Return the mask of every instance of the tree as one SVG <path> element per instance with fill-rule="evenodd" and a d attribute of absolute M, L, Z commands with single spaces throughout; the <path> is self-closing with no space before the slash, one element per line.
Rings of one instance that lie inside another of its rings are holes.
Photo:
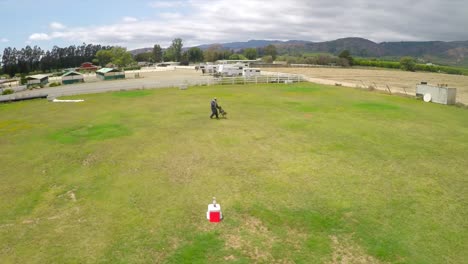
<path fill-rule="evenodd" d="M 180 61 L 180 65 L 183 65 L 188 66 L 189 64 L 189 56 L 188 51 L 185 51 L 182 55 Z"/>
<path fill-rule="evenodd" d="M 273 57 L 271 55 L 267 55 L 267 56 L 262 57 L 262 61 L 266 63 L 272 63 L 273 61 Z"/>
<path fill-rule="evenodd" d="M 264 55 L 268 56 L 268 55 L 272 57 L 273 61 L 276 60 L 277 52 L 276 46 L 275 46 L 271 44 L 267 46 L 264 49 Z"/>
<path fill-rule="evenodd" d="M 163 59 L 163 52 L 161 47 L 159 46 L 161 45 L 155 44 L 153 48 L 152 55 L 153 53 L 153 58 L 154 62 L 161 62 Z"/>
<path fill-rule="evenodd" d="M 339 55 L 338 57 L 341 59 L 339 63 L 340 64 L 344 67 L 351 66 L 354 64 L 354 60 L 349 51 L 347 50 L 343 50 Z"/>
<path fill-rule="evenodd" d="M 416 64 L 414 58 L 406 56 L 407 57 L 402 57 L 400 60 L 400 67 L 402 70 L 409 71 L 415 71 Z"/>
<path fill-rule="evenodd" d="M 144 53 L 141 53 L 134 56 L 134 59 L 138 62 L 149 62 L 153 61 L 153 52 L 148 52 Z"/>
<path fill-rule="evenodd" d="M 244 56 L 248 58 L 249 60 L 253 60 L 257 58 L 257 50 L 254 48 L 248 48 L 244 50 Z"/>
<path fill-rule="evenodd" d="M 99 62 L 100 65 L 104 67 L 106 65 L 112 61 L 113 55 L 111 51 L 109 50 L 101 50 L 96 53 L 96 57 Z"/>
<path fill-rule="evenodd" d="M 192 47 L 194 48 L 190 48 L 187 52 L 187 58 L 189 62 L 202 62 L 203 60 L 203 52 L 200 48 L 196 47 Z"/>
<path fill-rule="evenodd" d="M 177 38 L 173 40 L 171 45 L 168 49 L 168 50 L 171 49 L 173 55 L 174 61 L 179 62 L 182 56 L 182 49 L 183 45 L 182 40 L 183 39 Z"/>
<path fill-rule="evenodd" d="M 112 60 L 111 62 L 119 67 L 125 67 L 129 65 L 134 62 L 130 52 L 127 52 L 126 48 L 118 47 L 113 47 L 110 51 L 112 55 Z"/>
<path fill-rule="evenodd" d="M 96 53 L 96 58 L 98 59 L 100 66 L 104 66 L 111 62 L 119 67 L 124 67 L 134 62 L 132 57 L 130 53 L 128 52 L 127 52 L 126 48 L 118 47 L 114 47 L 109 50 L 101 50 Z"/>
<path fill-rule="evenodd" d="M 222 54 L 223 53 L 222 48 L 222 46 L 218 44 L 215 44 L 210 46 L 205 50 L 203 54 L 205 62 L 214 62 L 219 59 L 220 54 Z"/>
<path fill-rule="evenodd" d="M 175 53 L 173 48 L 171 47 L 167 48 L 164 52 L 163 57 L 164 61 L 175 61 Z"/>

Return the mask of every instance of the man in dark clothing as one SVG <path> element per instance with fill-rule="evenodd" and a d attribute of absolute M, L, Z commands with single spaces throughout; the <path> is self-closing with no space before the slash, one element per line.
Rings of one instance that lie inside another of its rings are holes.
<path fill-rule="evenodd" d="M 218 108 L 219 108 L 217 103 L 217 99 L 215 97 L 212 101 L 211 99 L 211 109 L 212 113 L 210 117 L 212 120 L 213 116 L 216 116 L 216 119 L 219 119 L 218 114 Z"/>

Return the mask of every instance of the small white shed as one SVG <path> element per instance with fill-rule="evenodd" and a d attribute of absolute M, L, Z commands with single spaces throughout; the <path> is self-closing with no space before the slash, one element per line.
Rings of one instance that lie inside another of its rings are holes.
<path fill-rule="evenodd" d="M 418 97 L 422 97 L 426 95 L 426 94 L 430 94 L 431 101 L 435 103 L 450 105 L 452 105 L 456 103 L 456 88 L 449 88 L 445 86 L 434 86 L 423 83 L 422 84 L 418 84 L 416 88 L 416 96 Z"/>

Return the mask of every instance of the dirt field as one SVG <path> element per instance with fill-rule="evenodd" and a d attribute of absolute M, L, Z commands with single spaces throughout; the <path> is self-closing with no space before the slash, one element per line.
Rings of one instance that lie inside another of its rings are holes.
<path fill-rule="evenodd" d="M 468 76 L 453 75 L 434 73 L 407 72 L 396 70 L 372 69 L 352 69 L 330 68 L 277 68 L 267 69 L 261 69 L 265 71 L 291 73 L 306 75 L 310 81 L 325 84 L 332 84 L 339 83 L 344 86 L 357 87 L 361 87 L 376 86 L 377 89 L 386 89 L 387 84 L 393 92 L 397 92 L 404 93 L 404 89 L 408 94 L 415 94 L 416 84 L 425 81 L 432 85 L 443 84 L 448 84 L 449 87 L 457 88 L 457 101 L 468 105 Z"/>

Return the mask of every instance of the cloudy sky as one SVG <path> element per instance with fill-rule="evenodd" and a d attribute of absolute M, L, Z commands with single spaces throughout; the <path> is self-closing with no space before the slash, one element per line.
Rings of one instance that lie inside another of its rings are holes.
<path fill-rule="evenodd" d="M 251 39 L 323 41 L 346 37 L 363 37 L 377 42 L 390 41 L 443 40 L 468 40 L 468 0 L 394 0 L 390 1 L 368 0 L 271 0 L 267 1 L 253 0 L 177 0 L 173 1 L 159 0 L 125 0 L 99 1 L 85 0 L 75 1 L 53 0 L 0 0 L 0 53 L 6 46 L 21 47 L 28 45 L 37 45 L 47 49 L 54 45 L 63 46 L 73 44 L 89 43 L 126 46 L 130 49 L 153 46 L 156 42 L 164 47 L 168 46 L 171 40 L 177 37 L 183 38 L 185 46 L 236 41 L 246 41 Z"/>

